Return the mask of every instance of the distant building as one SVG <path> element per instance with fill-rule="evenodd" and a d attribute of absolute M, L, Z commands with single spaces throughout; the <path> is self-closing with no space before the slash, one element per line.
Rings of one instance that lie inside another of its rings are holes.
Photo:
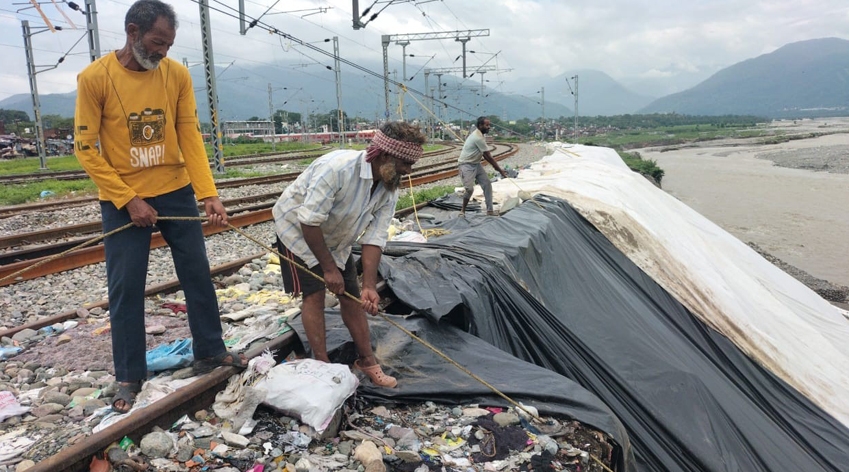
<path fill-rule="evenodd" d="M 266 120 L 264 121 L 223 121 L 222 132 L 225 137 L 233 139 L 243 135 L 251 135 L 258 136 L 275 134 L 274 123 L 271 121 Z"/>

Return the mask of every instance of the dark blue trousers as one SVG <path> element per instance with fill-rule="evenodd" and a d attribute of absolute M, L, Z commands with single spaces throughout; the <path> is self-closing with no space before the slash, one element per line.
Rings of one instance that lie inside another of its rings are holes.
<path fill-rule="evenodd" d="M 154 228 L 132 226 L 104 239 L 113 353 L 116 380 L 120 382 L 133 382 L 147 377 L 144 307 L 144 295 L 148 268 L 150 240 Z M 193 340 L 193 352 L 196 359 L 214 356 L 224 351 L 218 303 L 212 282 L 200 221 L 182 221 L 160 220 L 155 223 L 171 250 L 177 275 L 186 297 L 188 321 Z M 191 185 L 173 192 L 144 200 L 158 212 L 158 216 L 200 216 Z M 112 202 L 100 201 L 104 234 L 131 222 L 129 213 L 125 208 L 118 210 Z"/>

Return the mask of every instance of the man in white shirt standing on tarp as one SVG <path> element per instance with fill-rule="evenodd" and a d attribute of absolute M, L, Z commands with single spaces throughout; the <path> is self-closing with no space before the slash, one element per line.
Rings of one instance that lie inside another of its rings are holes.
<path fill-rule="evenodd" d="M 495 215 L 493 208 L 492 186 L 488 176 L 481 163 L 482 158 L 491 164 L 505 179 L 507 174 L 494 159 L 489 151 L 484 135 L 488 133 L 491 127 L 490 120 L 482 116 L 476 120 L 476 128 L 467 138 L 462 149 L 458 160 L 459 172 L 465 191 L 460 216 L 465 216 L 466 207 L 473 193 L 475 183 L 479 184 L 483 191 L 488 215 Z"/>

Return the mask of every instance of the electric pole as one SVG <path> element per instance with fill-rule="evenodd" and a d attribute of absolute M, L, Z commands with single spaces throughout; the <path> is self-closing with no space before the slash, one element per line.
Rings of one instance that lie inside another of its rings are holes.
<path fill-rule="evenodd" d="M 545 115 L 545 108 L 544 91 L 544 87 L 541 87 L 541 95 L 542 117 L 542 141 L 545 141 L 546 137 L 545 130 L 546 130 Z"/>
<path fill-rule="evenodd" d="M 216 85 L 216 79 L 214 71 L 214 64 L 208 0 L 198 0 L 199 7 L 203 47 L 205 76 L 206 80 L 207 98 L 209 106 L 212 129 L 211 134 L 211 142 L 212 142 L 215 172 L 221 174 L 225 173 L 223 152 L 221 148 L 221 128 L 218 115 L 218 101 Z"/>
<path fill-rule="evenodd" d="M 571 78 L 575 81 L 575 86 L 574 91 L 569 83 L 569 78 L 566 78 L 567 86 L 569 86 L 571 92 L 574 97 L 574 117 L 573 138 L 576 145 L 578 142 L 578 115 L 579 117 L 578 106 L 579 101 L 578 92 L 578 76 L 577 74 Z"/>
<path fill-rule="evenodd" d="M 272 151 L 276 153 L 276 129 L 274 119 L 274 114 L 272 96 L 272 85 L 269 81 L 268 86 L 268 96 L 269 118 L 271 122 L 272 146 Z"/>
<path fill-rule="evenodd" d="M 449 39 L 454 39 L 463 43 L 463 72 L 465 78 L 465 44 L 473 37 L 489 36 L 489 29 L 481 29 L 479 30 L 463 30 L 444 32 L 435 32 L 389 35 L 382 35 L 381 40 L 383 53 L 384 69 L 385 115 L 386 119 L 390 117 L 389 96 L 389 78 L 388 55 L 388 47 L 391 42 L 395 42 L 400 45 L 405 41 L 404 47 L 411 41 Z M 358 18 L 355 10 L 354 24 L 356 29 Z M 406 69 L 403 74 L 406 76 Z"/>
<path fill-rule="evenodd" d="M 340 143 L 340 148 L 345 148 L 344 115 L 342 107 L 341 73 L 340 57 L 339 52 L 338 37 L 334 35 L 333 40 L 335 67 L 336 84 L 337 106 L 337 124 L 339 129 Z"/>
<path fill-rule="evenodd" d="M 28 77 L 30 85 L 33 108 L 36 133 L 36 148 L 38 153 L 39 159 L 40 170 L 48 170 L 46 162 L 46 155 L 43 125 L 41 115 L 39 93 L 38 95 L 36 75 L 37 73 L 56 68 L 59 64 L 37 72 L 35 62 L 34 61 L 31 36 L 54 28 L 44 27 L 35 32 L 31 32 L 28 20 L 21 20 L 27 64 Z M 60 29 L 58 26 L 54 29 Z"/>
<path fill-rule="evenodd" d="M 85 0 L 86 9 L 84 13 L 86 17 L 86 24 L 89 47 L 90 62 L 93 62 L 101 56 L 97 18 L 97 14 L 95 0 Z"/>

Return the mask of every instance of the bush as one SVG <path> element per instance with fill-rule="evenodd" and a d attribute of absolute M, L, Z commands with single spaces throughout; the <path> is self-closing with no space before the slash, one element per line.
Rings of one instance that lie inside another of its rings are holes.
<path fill-rule="evenodd" d="M 665 173 L 663 169 L 658 166 L 656 161 L 650 159 L 645 161 L 638 152 L 631 153 L 619 152 L 620 156 L 629 168 L 644 175 L 651 176 L 659 186 Z"/>

